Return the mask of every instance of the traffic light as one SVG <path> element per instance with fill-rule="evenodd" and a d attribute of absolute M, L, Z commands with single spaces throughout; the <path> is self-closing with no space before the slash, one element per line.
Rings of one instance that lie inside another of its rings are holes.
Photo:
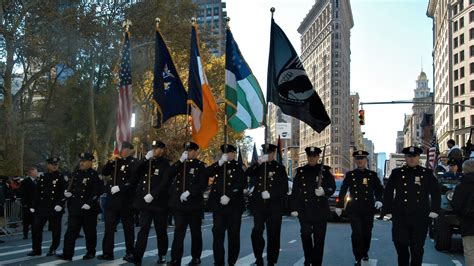
<path fill-rule="evenodd" d="M 362 108 L 360 111 L 359 109 L 359 124 L 361 125 L 365 125 L 365 112 Z"/>

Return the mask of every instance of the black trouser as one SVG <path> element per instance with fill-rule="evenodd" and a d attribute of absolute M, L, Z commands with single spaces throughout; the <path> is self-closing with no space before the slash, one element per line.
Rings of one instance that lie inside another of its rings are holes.
<path fill-rule="evenodd" d="M 67 258 L 72 258 L 74 254 L 75 242 L 79 235 L 81 228 L 83 229 L 85 237 L 87 254 L 95 255 L 96 251 L 97 235 L 97 214 L 81 215 L 69 215 L 68 220 L 68 224 L 66 232 L 64 238 L 64 242 L 63 255 Z"/>
<path fill-rule="evenodd" d="M 54 214 L 50 216 L 36 216 L 34 220 L 32 232 L 32 247 L 33 251 L 37 254 L 41 254 L 42 238 L 44 225 L 48 222 L 52 229 L 52 243 L 50 247 L 50 251 L 55 251 L 58 247 L 60 243 L 61 233 L 61 222 L 62 214 Z"/>
<path fill-rule="evenodd" d="M 26 239 L 28 236 L 28 232 L 31 225 L 31 230 L 33 230 L 34 214 L 30 212 L 30 211 L 28 207 L 29 206 L 23 205 L 22 210 L 22 218 L 23 228 L 23 235 Z"/>
<path fill-rule="evenodd" d="M 180 265 L 183 253 L 183 244 L 186 233 L 187 227 L 189 224 L 191 235 L 191 254 L 193 259 L 200 259 L 201 256 L 203 243 L 202 244 L 201 222 L 202 224 L 201 215 L 201 210 L 195 210 L 191 211 L 174 211 L 175 226 L 174 237 L 172 244 L 172 248 L 171 253 L 172 260 L 177 262 L 177 265 Z"/>
<path fill-rule="evenodd" d="M 267 247 L 267 259 L 269 263 L 275 263 L 276 265 L 278 259 L 280 246 L 280 235 L 281 231 L 282 217 L 281 212 L 277 211 L 263 210 L 254 211 L 254 226 L 252 230 L 251 236 L 253 251 L 257 262 L 262 261 L 262 256 L 265 245 L 265 241 L 263 237 L 263 232 L 266 226 L 268 246 Z"/>
<path fill-rule="evenodd" d="M 394 216 L 393 215 L 392 220 L 393 225 L 392 230 L 392 236 L 394 244 L 398 254 L 398 266 L 420 266 L 422 265 L 424 250 L 424 245 L 427 233 L 429 220 L 427 216 L 422 218 L 416 217 Z M 411 262 L 409 261 L 411 256 Z"/>
<path fill-rule="evenodd" d="M 167 223 L 168 213 L 165 211 L 160 212 L 156 211 L 140 211 L 140 229 L 137 236 L 137 240 L 135 245 L 134 256 L 141 259 L 143 256 L 146 249 L 151 223 L 153 222 L 157 238 L 158 256 L 166 256 L 168 246 Z"/>
<path fill-rule="evenodd" d="M 324 245 L 327 225 L 327 221 L 304 221 L 300 219 L 301 231 L 300 229 L 302 243 L 305 259 L 305 265 L 322 265 L 323 256 L 324 252 Z"/>
<path fill-rule="evenodd" d="M 362 259 L 363 257 L 368 256 L 368 252 L 370 248 L 374 216 L 370 213 L 362 213 L 354 212 L 349 215 L 349 219 L 351 224 L 352 234 L 351 236 L 353 253 L 357 261 Z"/>
<path fill-rule="evenodd" d="M 126 250 L 126 254 L 133 254 L 134 244 L 134 224 L 133 213 L 132 209 L 128 208 L 124 208 L 120 210 L 115 210 L 105 209 L 105 230 L 102 244 L 103 254 L 109 256 L 113 257 L 114 239 L 115 234 L 117 225 L 117 221 L 119 218 L 122 223 L 125 238 Z"/>
<path fill-rule="evenodd" d="M 225 252 L 224 245 L 225 235 L 226 229 L 228 234 L 228 265 L 234 265 L 238 258 L 240 250 L 240 238 L 241 216 L 242 214 L 239 210 L 234 212 L 228 213 L 213 212 L 213 226 L 212 230 L 213 234 L 213 243 L 214 265 L 225 265 Z"/>

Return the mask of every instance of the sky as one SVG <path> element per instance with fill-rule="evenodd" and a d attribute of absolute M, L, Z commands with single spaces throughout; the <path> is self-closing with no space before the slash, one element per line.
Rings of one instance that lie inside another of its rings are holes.
<path fill-rule="evenodd" d="M 359 94 L 361 102 L 409 100 L 414 97 L 415 82 L 422 68 L 430 80 L 430 86 L 432 90 L 432 19 L 426 16 L 428 0 L 351 0 L 351 7 L 355 26 L 351 30 L 351 91 Z M 243 55 L 260 84 L 265 96 L 266 85 L 270 29 L 271 7 L 277 8 L 274 17 L 276 22 L 285 32 L 298 53 L 301 54 L 300 37 L 297 29 L 315 2 L 308 0 L 282 0 L 278 1 L 262 0 L 226 0 L 227 15 L 231 19 L 230 26 L 236 41 Z M 375 146 L 375 152 L 395 152 L 396 133 L 403 129 L 404 115 L 412 113 L 410 105 L 364 105 L 365 115 L 365 124 L 362 128 L 365 137 L 373 141 Z M 246 130 L 245 132 L 259 144 L 263 143 L 264 129 Z"/>

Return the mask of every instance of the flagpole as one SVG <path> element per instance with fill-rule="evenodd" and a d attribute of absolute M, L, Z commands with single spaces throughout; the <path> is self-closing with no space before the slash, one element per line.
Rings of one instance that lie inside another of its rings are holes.
<path fill-rule="evenodd" d="M 227 153 L 228 135 L 228 126 L 227 107 L 228 105 L 226 100 L 227 98 L 228 97 L 224 97 L 224 142 L 224 146 L 223 153 Z M 223 169 L 223 195 L 226 195 L 226 162 L 224 162 Z M 229 29 L 230 27 L 229 25 L 230 19 L 229 17 L 226 17 L 226 28 Z M 225 83 L 224 85 L 224 96 L 226 96 L 225 93 L 226 95 Z M 229 56 L 226 53 L 226 57 Z"/>

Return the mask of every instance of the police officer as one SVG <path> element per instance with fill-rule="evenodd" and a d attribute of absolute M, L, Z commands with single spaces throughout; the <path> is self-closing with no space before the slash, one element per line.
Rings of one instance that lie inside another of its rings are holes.
<path fill-rule="evenodd" d="M 408 146 L 401 151 L 405 154 L 406 165 L 399 168 L 393 169 L 385 188 L 383 203 L 383 212 L 387 214 L 392 213 L 392 236 L 394 244 L 398 254 L 398 264 L 402 266 L 407 265 L 422 265 L 424 249 L 423 249 L 430 219 L 437 217 L 440 209 L 440 190 L 436 179 L 433 175 L 433 172 L 419 165 L 419 159 L 423 149 L 413 146 Z"/>
<path fill-rule="evenodd" d="M 152 150 L 147 153 L 144 160 L 140 162 L 137 168 L 137 175 L 139 179 L 137 190 L 137 194 L 134 203 L 135 208 L 139 210 L 140 214 L 140 228 L 135 245 L 133 260 L 129 260 L 129 262 L 140 264 L 144 254 L 146 247 L 151 224 L 153 221 L 157 239 L 158 254 L 159 258 L 156 264 L 162 264 L 167 263 L 165 259 L 168 247 L 167 223 L 168 213 L 168 192 L 170 184 L 168 177 L 166 173 L 170 167 L 170 161 L 163 157 L 166 145 L 160 141 L 152 141 Z"/>
<path fill-rule="evenodd" d="M 210 209 L 213 213 L 213 244 L 214 264 L 224 266 L 225 264 L 225 255 L 224 242 L 226 229 L 228 233 L 228 265 L 235 265 L 240 251 L 240 236 L 241 218 L 242 214 L 245 209 L 243 195 L 243 191 L 247 185 L 246 178 L 241 164 L 236 159 L 236 147 L 228 144 L 220 147 L 222 155 L 219 161 L 208 167 L 208 175 L 214 177 L 211 187 L 208 204 Z"/>
<path fill-rule="evenodd" d="M 329 208 L 328 199 L 335 191 L 336 187 L 334 177 L 330 171 L 330 167 L 318 163 L 321 151 L 318 147 L 307 147 L 305 151 L 307 155 L 308 163 L 304 166 L 297 168 L 295 176 L 293 180 L 293 185 L 290 200 L 290 205 L 291 215 L 299 218 L 301 229 L 301 236 L 305 259 L 305 265 L 322 265 L 327 222 L 331 217 L 331 213 Z"/>
<path fill-rule="evenodd" d="M 97 216 L 100 210 L 99 203 L 99 198 L 103 190 L 103 184 L 98 175 L 97 171 L 92 169 L 92 162 L 94 158 L 92 154 L 88 153 L 80 153 L 80 160 L 79 169 L 73 172 L 72 176 L 70 177 L 68 187 L 64 194 L 67 201 L 68 213 L 68 224 L 64 239 L 64 244 L 63 253 L 57 256 L 61 259 L 71 261 L 74 254 L 75 242 L 79 235 L 81 228 L 83 229 L 85 236 L 87 253 L 83 256 L 84 261 L 95 257 L 97 237 L 97 233 L 96 229 L 97 223 Z"/>
<path fill-rule="evenodd" d="M 61 232 L 61 224 L 64 202 L 63 200 L 64 196 L 63 194 L 66 188 L 66 183 L 64 177 L 58 170 L 58 164 L 60 160 L 58 157 L 52 157 L 47 159 L 47 171 L 38 178 L 36 188 L 34 191 L 32 204 L 29 210 L 30 212 L 35 214 L 35 219 L 33 224 L 32 251 L 26 255 L 33 256 L 41 255 L 42 236 L 43 228 L 47 221 L 51 227 L 52 235 L 52 243 L 46 256 L 51 256 L 56 254 L 56 250 L 60 244 Z"/>
<path fill-rule="evenodd" d="M 251 237 L 253 250 L 256 260 L 255 264 L 259 265 L 263 265 L 263 260 L 262 256 L 265 244 L 263 236 L 263 232 L 266 226 L 268 243 L 267 250 L 267 255 L 268 265 L 276 265 L 279 255 L 281 226 L 284 209 L 284 201 L 288 191 L 288 177 L 284 166 L 274 160 L 276 152 L 277 146 L 272 144 L 264 144 L 262 147 L 265 154 L 260 157 L 258 164 L 248 168 L 246 172 L 246 176 L 254 177 L 255 179 L 253 192 L 250 198 L 250 207 L 253 213 L 254 219 L 254 226 L 252 230 Z"/>
<path fill-rule="evenodd" d="M 103 254 L 97 257 L 101 260 L 113 260 L 114 239 L 118 218 L 122 222 L 125 239 L 126 249 L 126 254 L 123 260 L 133 260 L 134 239 L 133 206 L 133 200 L 137 184 L 137 179 L 135 173 L 137 163 L 137 159 L 132 157 L 134 146 L 129 142 L 123 142 L 121 146 L 120 156 L 113 156 L 104 166 L 102 170 L 102 175 L 111 177 L 106 186 L 106 192 L 107 194 L 105 208 L 105 230 L 102 244 Z"/>
<path fill-rule="evenodd" d="M 351 224 L 352 232 L 351 236 L 353 253 L 355 258 L 355 266 L 361 265 L 361 260 L 368 261 L 368 253 L 370 246 L 375 209 L 380 209 L 382 205 L 383 187 L 376 172 L 367 169 L 368 158 L 369 152 L 362 150 L 358 150 L 352 154 L 356 162 L 357 168 L 346 173 L 345 178 L 341 187 L 336 206 L 336 215 L 341 216 L 345 203 L 346 194 L 349 189 L 352 200 L 347 202 L 346 211 Z"/>
<path fill-rule="evenodd" d="M 28 170 L 28 174 L 25 178 L 21 183 L 20 189 L 22 209 L 23 234 L 23 239 L 28 239 L 28 232 L 31 225 L 32 234 L 33 232 L 34 213 L 31 213 L 30 210 L 32 207 L 34 193 L 37 183 L 38 171 L 36 167 L 30 167 Z"/>
<path fill-rule="evenodd" d="M 185 150 L 178 161 L 171 166 L 169 173 L 170 178 L 173 178 L 172 184 L 170 188 L 170 198 L 169 205 L 174 213 L 175 223 L 174 240 L 173 238 L 171 253 L 171 265 L 180 265 L 183 253 L 183 243 L 188 225 L 189 225 L 191 234 L 191 251 L 192 259 L 190 265 L 196 265 L 201 263 L 200 257 L 202 252 L 201 215 L 203 208 L 203 193 L 207 185 L 207 180 L 205 164 L 197 158 L 199 146 L 193 142 L 188 142 L 183 145 Z"/>

